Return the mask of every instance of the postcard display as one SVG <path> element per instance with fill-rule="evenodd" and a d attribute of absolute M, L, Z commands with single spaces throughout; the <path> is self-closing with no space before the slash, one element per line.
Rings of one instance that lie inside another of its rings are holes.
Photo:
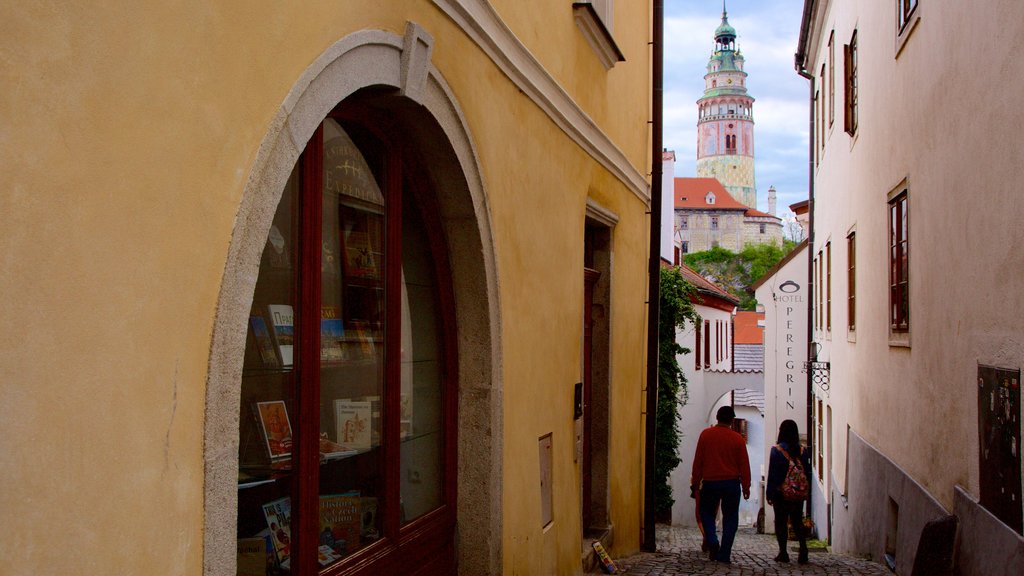
<path fill-rule="evenodd" d="M 382 429 L 384 292 L 383 287 L 383 197 L 367 164 L 344 132 L 328 120 L 324 125 L 324 175 L 321 268 L 320 369 L 319 566 L 332 564 L 378 539 L 381 531 L 377 510 L 383 503 Z M 291 549 L 292 441 L 293 424 L 298 421 L 295 398 L 300 343 L 295 340 L 298 317 L 296 260 L 298 169 L 285 190 L 263 254 L 250 317 L 242 384 L 239 461 L 238 574 L 289 574 Z M 411 438 L 413 401 L 411 378 L 402 378 L 401 439 Z"/>

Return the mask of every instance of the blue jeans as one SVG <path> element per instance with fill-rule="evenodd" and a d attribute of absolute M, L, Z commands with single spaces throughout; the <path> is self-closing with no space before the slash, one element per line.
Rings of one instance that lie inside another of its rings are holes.
<path fill-rule="evenodd" d="M 704 528 L 706 542 L 711 548 L 719 546 L 719 551 L 716 559 L 725 562 L 731 561 L 731 550 L 738 527 L 738 511 L 741 495 L 741 488 L 739 479 L 734 480 L 704 481 L 701 487 L 699 509 L 701 521 Z M 716 516 L 719 505 L 721 505 L 723 520 L 722 538 L 720 545 L 716 532 Z"/>

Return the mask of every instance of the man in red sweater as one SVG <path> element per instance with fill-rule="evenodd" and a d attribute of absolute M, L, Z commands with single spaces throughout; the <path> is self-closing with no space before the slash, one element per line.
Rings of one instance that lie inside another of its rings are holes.
<path fill-rule="evenodd" d="M 730 428 L 736 414 L 731 406 L 725 405 L 717 411 L 717 425 L 704 430 L 699 437 L 692 469 L 691 488 L 700 491 L 698 507 L 710 560 L 726 563 L 731 563 L 731 549 L 738 526 L 738 512 L 741 490 L 744 499 L 749 499 L 751 477 L 745 441 L 741 435 Z M 722 509 L 723 523 L 721 544 L 716 534 L 716 515 L 720 504 Z"/>

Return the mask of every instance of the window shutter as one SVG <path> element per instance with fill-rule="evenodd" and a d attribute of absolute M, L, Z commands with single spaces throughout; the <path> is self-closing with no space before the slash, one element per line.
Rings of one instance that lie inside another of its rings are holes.
<path fill-rule="evenodd" d="M 843 49 L 844 65 L 844 130 L 848 133 L 852 134 L 853 130 L 852 111 L 851 101 L 852 93 L 852 53 L 850 44 L 846 44 Z"/>

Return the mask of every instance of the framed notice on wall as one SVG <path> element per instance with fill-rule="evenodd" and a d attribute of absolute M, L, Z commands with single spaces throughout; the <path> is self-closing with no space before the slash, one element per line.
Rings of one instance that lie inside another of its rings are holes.
<path fill-rule="evenodd" d="M 1021 500 L 1022 493 L 1021 474 L 1021 411 L 1020 370 L 998 368 L 978 365 L 979 413 L 980 504 L 998 518 L 1020 534 L 1024 534 L 1024 511 Z"/>

